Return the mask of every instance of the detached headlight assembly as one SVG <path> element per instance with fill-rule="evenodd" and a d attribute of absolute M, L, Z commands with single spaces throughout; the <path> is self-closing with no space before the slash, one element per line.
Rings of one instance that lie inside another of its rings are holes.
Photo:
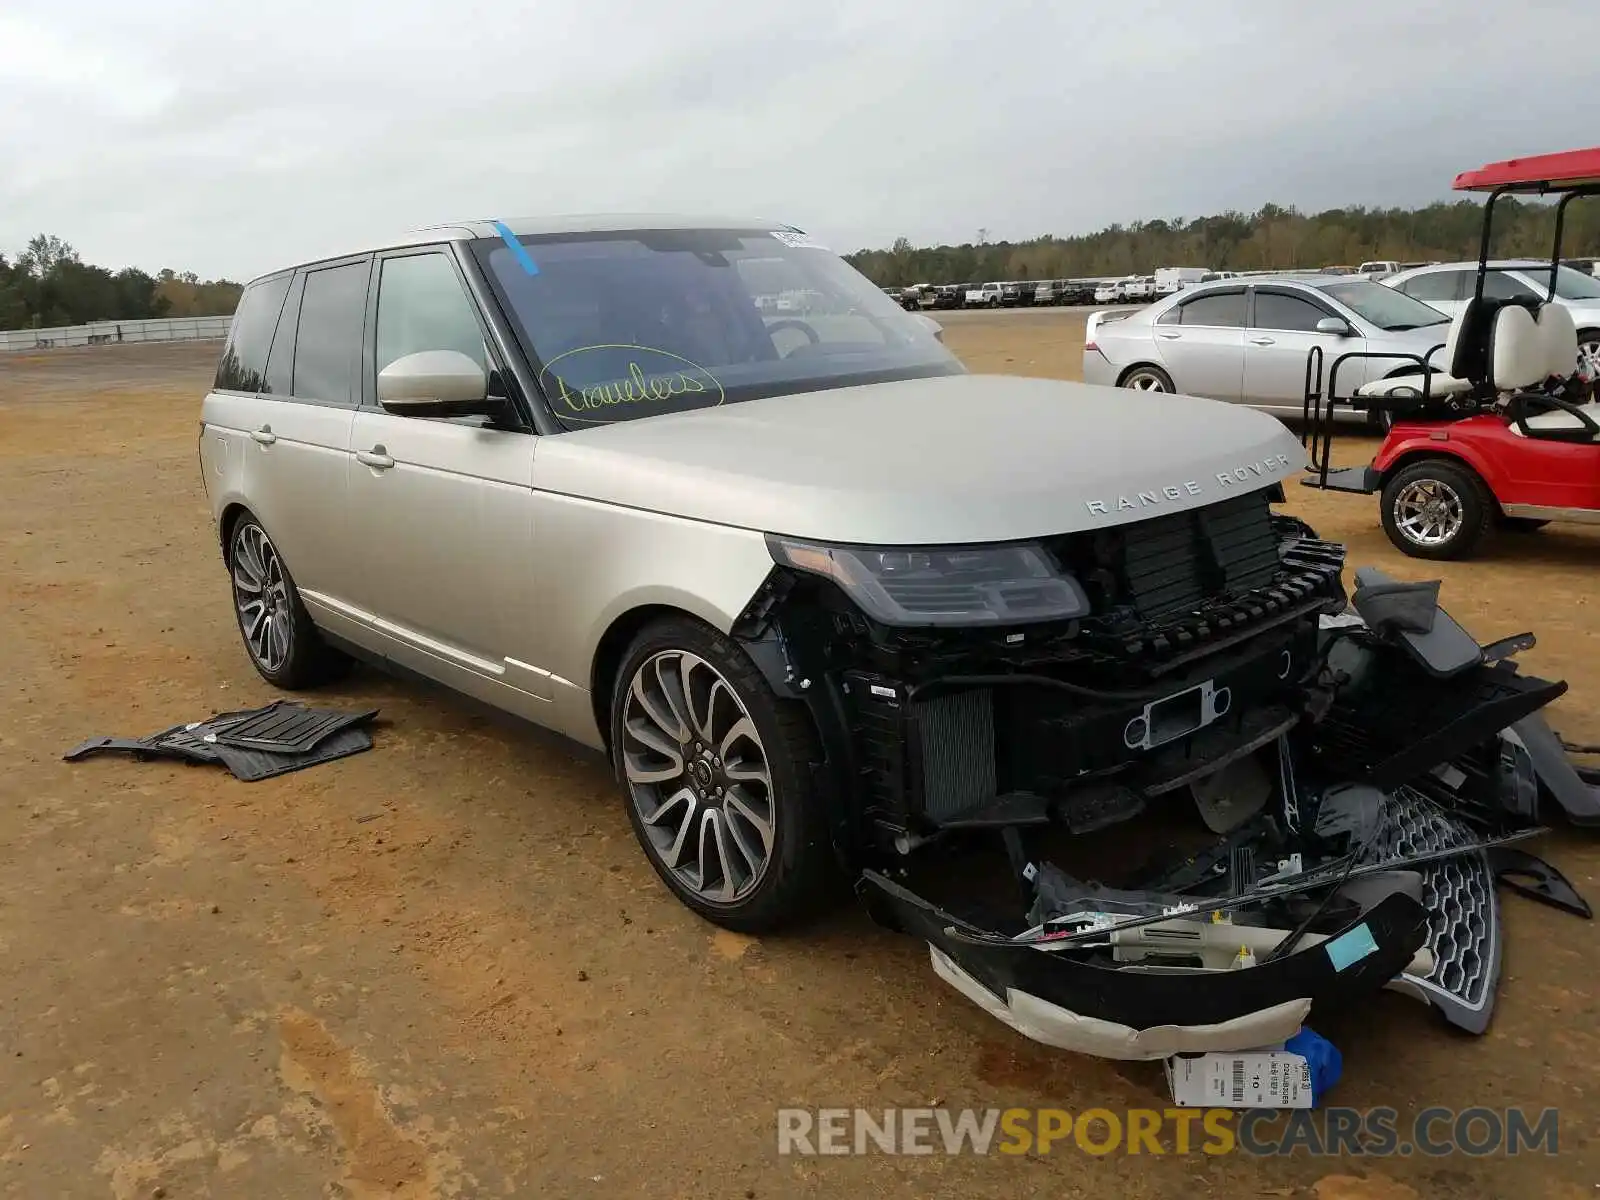
<path fill-rule="evenodd" d="M 997 546 L 896 548 L 831 546 L 771 535 L 766 540 L 776 563 L 832 579 L 873 619 L 890 626 L 964 626 L 1018 624 L 1073 619 L 1090 613 L 1089 600 L 1077 580 L 1060 572 L 1040 545 L 1025 543 Z"/>

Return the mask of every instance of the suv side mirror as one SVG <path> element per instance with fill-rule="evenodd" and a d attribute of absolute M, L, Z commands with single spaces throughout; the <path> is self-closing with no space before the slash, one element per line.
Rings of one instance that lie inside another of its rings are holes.
<path fill-rule="evenodd" d="M 1317 323 L 1316 329 L 1318 333 L 1344 337 L 1355 336 L 1355 330 L 1343 319 L 1334 316 L 1322 317 Z"/>
<path fill-rule="evenodd" d="M 467 355 L 455 350 L 430 350 L 404 355 L 385 366 L 377 378 L 377 400 L 385 410 L 400 415 L 427 417 L 493 415 L 500 411 L 504 401 L 487 397 L 488 382 L 485 370 Z"/>

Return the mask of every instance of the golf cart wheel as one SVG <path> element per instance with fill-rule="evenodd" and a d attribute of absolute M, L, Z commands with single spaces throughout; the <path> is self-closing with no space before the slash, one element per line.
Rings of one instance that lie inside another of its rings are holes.
<path fill-rule="evenodd" d="M 611 702 L 612 753 L 637 838 L 658 875 L 686 906 L 717 925 L 748 934 L 772 931 L 818 911 L 833 895 L 838 876 L 823 804 L 814 787 L 811 766 L 820 756 L 810 718 L 801 704 L 780 699 L 745 652 L 728 638 L 689 618 L 669 618 L 650 624 L 632 642 L 618 674 Z"/>
<path fill-rule="evenodd" d="M 1468 558 L 1483 537 L 1491 531 L 1496 507 L 1476 473 L 1444 459 L 1425 459 L 1402 468 L 1386 481 L 1381 492 L 1381 521 L 1390 541 L 1407 556 L 1437 560 L 1450 560 Z"/>
<path fill-rule="evenodd" d="M 1151 392 L 1174 393 L 1175 387 L 1169 375 L 1161 368 L 1149 365 L 1141 365 L 1128 372 L 1119 382 L 1120 387 Z"/>
<path fill-rule="evenodd" d="M 289 571 L 267 533 L 254 517 L 247 514 L 238 520 L 229 536 L 227 562 L 237 622 L 252 664 L 263 678 L 279 688 L 298 691 L 336 678 L 350 665 L 348 657 L 324 643 L 306 610 Z"/>

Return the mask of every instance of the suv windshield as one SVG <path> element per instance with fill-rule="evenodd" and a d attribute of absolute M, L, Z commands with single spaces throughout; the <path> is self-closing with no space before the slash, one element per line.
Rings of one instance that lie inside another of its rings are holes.
<path fill-rule="evenodd" d="M 1445 323 L 1450 319 L 1445 314 L 1400 291 L 1374 282 L 1345 277 L 1335 277 L 1339 281 L 1320 286 L 1320 290 L 1337 300 L 1375 326 L 1388 331 L 1400 331 Z"/>
<path fill-rule="evenodd" d="M 516 242 L 487 238 L 474 243 L 475 254 L 507 312 L 554 415 L 564 426 L 576 428 L 748 400 L 872 382 L 965 373 L 920 317 L 912 316 L 841 259 L 791 230 L 701 229 L 632 231 L 524 236 Z"/>
<path fill-rule="evenodd" d="M 1556 295 L 1567 300 L 1587 300 L 1600 299 L 1600 280 L 1567 266 L 1561 266 L 1556 273 Z M 1520 268 L 1516 271 L 1537 286 L 1542 298 L 1549 293 L 1550 268 Z"/>

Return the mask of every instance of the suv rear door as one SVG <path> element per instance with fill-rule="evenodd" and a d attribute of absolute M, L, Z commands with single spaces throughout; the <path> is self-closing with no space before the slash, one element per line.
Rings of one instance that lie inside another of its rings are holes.
<path fill-rule="evenodd" d="M 536 437 L 521 424 L 497 426 L 483 417 L 429 418 L 388 413 L 376 401 L 376 373 L 403 355 L 430 350 L 457 350 L 473 358 L 489 371 L 492 392 L 508 387 L 506 366 L 489 349 L 488 332 L 450 246 L 433 244 L 379 254 L 367 304 L 367 333 L 361 376 L 362 405 L 354 420 L 348 466 L 350 524 L 360 583 L 354 597 L 382 637 L 384 654 L 395 661 L 472 695 L 531 716 L 549 692 L 549 676 L 528 663 L 536 619 L 531 611 L 532 571 L 531 477 Z"/>
<path fill-rule="evenodd" d="M 346 460 L 354 397 L 323 394 L 295 370 L 297 329 L 301 324 L 301 301 L 306 275 L 304 271 L 257 281 L 241 297 L 213 391 L 204 405 L 208 439 L 226 440 L 226 473 L 236 482 L 227 490 L 245 505 L 267 531 L 317 623 L 323 624 L 325 598 L 341 596 L 349 583 L 342 534 Z M 347 268 L 365 277 L 366 264 L 358 261 Z M 311 313 L 310 321 L 323 321 L 322 315 Z"/>

